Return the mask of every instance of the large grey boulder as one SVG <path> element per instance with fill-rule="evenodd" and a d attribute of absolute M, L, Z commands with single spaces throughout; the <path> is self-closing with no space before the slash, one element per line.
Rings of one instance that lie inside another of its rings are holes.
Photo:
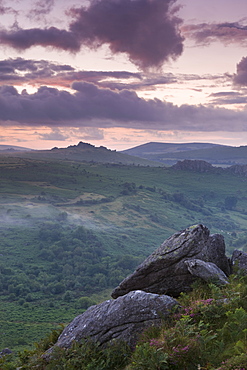
<path fill-rule="evenodd" d="M 78 316 L 67 326 L 59 337 L 56 345 L 65 348 L 70 347 L 73 341 L 80 341 L 83 339 L 89 339 L 98 343 L 104 345 L 116 340 L 124 341 L 131 346 L 135 345 L 139 334 L 146 328 L 152 325 L 158 326 L 163 318 L 169 315 L 172 308 L 178 304 L 176 300 L 168 296 L 160 296 L 156 294 L 152 294 L 141 291 L 133 291 L 124 296 L 114 300 L 108 300 L 98 305 L 92 306 L 82 314 Z"/>
<path fill-rule="evenodd" d="M 176 297 L 182 292 L 186 292 L 191 290 L 191 284 L 199 278 L 189 271 L 188 266 L 185 262 L 187 260 L 196 259 L 213 263 L 217 266 L 228 276 L 230 273 L 230 263 L 225 254 L 225 245 L 223 236 L 218 234 L 210 235 L 209 229 L 203 225 L 195 225 L 173 235 L 169 238 L 140 265 L 137 268 L 134 273 L 125 278 L 112 292 L 112 297 L 115 298 L 124 295 L 133 290 L 142 290 L 148 292 L 159 294 L 165 294 Z"/>

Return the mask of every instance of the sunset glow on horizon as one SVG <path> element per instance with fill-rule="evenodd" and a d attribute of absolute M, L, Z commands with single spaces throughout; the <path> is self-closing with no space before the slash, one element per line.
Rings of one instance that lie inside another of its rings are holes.
<path fill-rule="evenodd" d="M 33 149 L 47 149 L 77 144 L 80 140 L 98 146 L 102 145 L 111 149 L 122 150 L 148 142 L 208 142 L 236 146 L 247 145 L 247 57 L 246 53 L 247 39 L 247 0 L 210 0 L 206 3 L 201 0 L 107 0 L 86 1 L 42 0 L 37 1 L 25 0 L 21 2 L 2 0 L 0 4 L 1 27 L 0 32 L 0 144 L 26 147 Z"/>

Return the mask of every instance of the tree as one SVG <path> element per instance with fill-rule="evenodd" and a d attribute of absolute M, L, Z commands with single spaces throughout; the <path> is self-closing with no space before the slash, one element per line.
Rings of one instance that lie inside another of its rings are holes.
<path fill-rule="evenodd" d="M 79 298 L 76 305 L 77 307 L 82 309 L 86 309 L 91 306 L 96 304 L 96 302 L 92 299 L 89 297 L 85 296 L 80 298 Z"/>
<path fill-rule="evenodd" d="M 229 210 L 231 210 L 236 207 L 238 199 L 236 198 L 238 197 L 233 196 L 229 196 L 225 198 L 225 208 Z"/>

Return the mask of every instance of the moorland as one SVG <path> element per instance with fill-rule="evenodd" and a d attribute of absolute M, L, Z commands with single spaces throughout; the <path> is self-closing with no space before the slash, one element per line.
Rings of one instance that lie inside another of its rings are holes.
<path fill-rule="evenodd" d="M 177 170 L 159 163 L 140 161 L 132 157 L 126 163 L 119 153 L 111 153 L 111 161 L 106 147 L 97 152 L 100 162 L 94 160 L 86 161 L 79 149 L 77 145 L 71 149 L 72 157 L 56 148 L 48 153 L 40 152 L 5 153 L 0 156 L 0 224 L 1 232 L 0 255 L 0 349 L 7 347 L 15 351 L 32 347 L 34 343 L 48 333 L 71 321 L 74 317 L 91 305 L 109 298 L 111 290 L 170 235 L 193 224 L 203 223 L 214 233 L 221 233 L 225 238 L 227 252 L 229 256 L 235 248 L 247 250 L 247 177 L 238 176 L 221 169 L 203 172 L 187 170 Z"/>
<path fill-rule="evenodd" d="M 234 146 L 206 143 L 167 143 L 151 142 L 149 143 L 143 144 L 136 147 L 125 150 L 122 153 L 140 157 L 141 158 L 153 161 L 157 161 L 166 165 L 174 165 L 177 161 L 186 159 L 195 160 L 204 160 L 216 166 L 227 167 L 233 165 L 240 164 L 242 165 L 247 164 L 247 146 L 242 146 L 238 147 Z"/>

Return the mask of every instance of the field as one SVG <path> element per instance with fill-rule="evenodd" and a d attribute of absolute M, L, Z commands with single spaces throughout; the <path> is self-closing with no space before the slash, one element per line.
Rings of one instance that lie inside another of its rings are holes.
<path fill-rule="evenodd" d="M 0 156 L 0 218 L 1 222 L 0 265 L 0 318 L 1 332 L 0 349 L 8 347 L 16 351 L 30 346 L 52 329 L 67 323 L 89 306 L 109 298 L 112 289 L 169 236 L 175 232 L 193 224 L 204 223 L 213 233 L 218 232 L 224 235 L 229 256 L 235 248 L 247 250 L 247 195 L 246 178 L 237 177 L 221 171 L 214 173 L 198 173 L 187 171 L 177 171 L 167 167 L 150 167 L 116 164 L 85 163 L 77 161 L 64 161 Z"/>

